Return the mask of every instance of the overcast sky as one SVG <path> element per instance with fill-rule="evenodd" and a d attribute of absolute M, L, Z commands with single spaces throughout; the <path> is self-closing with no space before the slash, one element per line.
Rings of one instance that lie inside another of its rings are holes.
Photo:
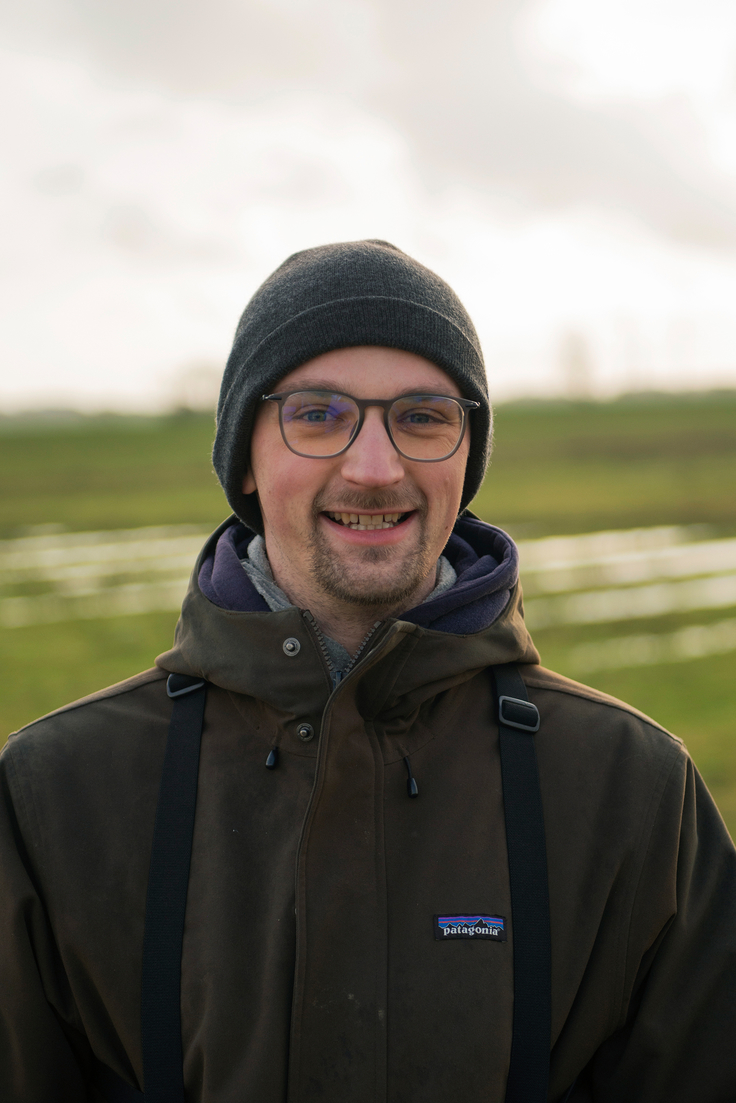
<path fill-rule="evenodd" d="M 386 237 L 440 272 L 462 296 L 479 327 L 495 397 L 585 390 L 602 395 L 626 389 L 736 386 L 736 7 L 731 0 L 454 0 L 176 0 L 5 0 L 0 7 L 0 90 L 4 105 L 1 133 L 0 410 L 67 405 L 83 408 L 159 409 L 183 399 L 206 401 L 211 379 L 224 363 L 238 315 L 255 286 L 290 252 L 329 240 Z"/>

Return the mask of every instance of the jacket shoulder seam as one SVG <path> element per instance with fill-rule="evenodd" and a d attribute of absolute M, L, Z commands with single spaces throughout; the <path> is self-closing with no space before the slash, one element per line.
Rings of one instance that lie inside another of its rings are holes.
<path fill-rule="evenodd" d="M 30 722 L 8 736 L 8 743 L 19 735 L 26 733 L 37 725 L 53 718 L 93 704 L 97 702 L 126 694 L 152 682 L 162 680 L 168 676 L 168 672 L 155 668 L 117 683 L 58 708 Z"/>
<path fill-rule="evenodd" d="M 650 727 L 666 735 L 674 742 L 680 746 L 684 741 L 641 711 L 630 705 L 593 688 L 567 679 L 565 684 L 542 683 L 524 677 L 525 671 L 521 667 L 520 672 L 525 683 L 532 688 L 582 698 L 600 706 L 623 712 L 641 721 Z"/>

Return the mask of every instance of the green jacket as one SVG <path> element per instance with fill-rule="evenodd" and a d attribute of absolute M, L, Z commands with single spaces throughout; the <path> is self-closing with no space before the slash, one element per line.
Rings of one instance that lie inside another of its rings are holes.
<path fill-rule="evenodd" d="M 553 962 L 550 1100 L 559 1100 L 577 1077 L 573 1103 L 727 1103 L 736 1093 L 736 853 L 710 797 L 680 741 L 623 703 L 543 669 L 524 625 L 518 585 L 501 615 L 482 632 L 463 635 L 422 628 L 403 620 L 385 622 L 350 674 L 334 691 L 315 630 L 301 612 L 236 612 L 213 605 L 199 589 L 197 566 L 172 648 L 155 668 L 47 716 L 11 738 L 0 759 L 0 1098 L 5 1103 L 78 1103 L 95 1098 L 88 1086 L 92 1055 L 141 1088 L 140 983 L 145 896 L 157 794 L 171 707 L 166 694 L 167 671 L 203 675 L 209 680 L 182 966 L 182 1023 L 187 1101 L 206 1103 L 503 1103 L 511 1037 L 513 940 L 496 722 L 488 665 L 516 661 L 542 720 L 536 741 L 547 834 Z M 508 941 L 434 939 L 433 915 L 482 912 L 507 918 Z M 406 798 L 406 755 L 419 785 L 419 799 Z M 264 768 L 272 747 L 280 748 L 277 769 Z M 307 722 L 316 736 L 305 743 L 297 732 Z M 289 637 L 302 644 L 294 656 L 282 648 Z"/>

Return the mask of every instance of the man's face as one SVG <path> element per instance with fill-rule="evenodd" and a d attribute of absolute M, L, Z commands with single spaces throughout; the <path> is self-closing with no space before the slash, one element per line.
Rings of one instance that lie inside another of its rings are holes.
<path fill-rule="evenodd" d="M 350 605 L 407 608 L 424 597 L 434 586 L 436 562 L 449 537 L 459 509 L 469 445 L 469 428 L 457 452 L 447 460 L 425 463 L 403 459 L 386 434 L 381 407 L 368 407 L 361 431 L 347 451 L 336 457 L 320 459 L 302 457 L 290 451 L 281 437 L 277 403 L 261 403 L 252 435 L 251 465 L 242 485 L 245 494 L 258 490 L 268 556 L 276 579 L 291 598 L 304 608 L 328 599 Z M 357 398 L 392 398 L 408 392 L 463 397 L 453 380 L 432 362 L 410 352 L 380 347 L 356 347 L 332 351 L 314 358 L 285 376 L 273 390 L 280 393 L 311 387 L 345 393 Z M 371 524 L 389 523 L 392 527 L 357 530 L 346 525 L 332 514 L 369 516 Z M 398 522 L 386 521 L 385 514 L 400 514 Z"/>

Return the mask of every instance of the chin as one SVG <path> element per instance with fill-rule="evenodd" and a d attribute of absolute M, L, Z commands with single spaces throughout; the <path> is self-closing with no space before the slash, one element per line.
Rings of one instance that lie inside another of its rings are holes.
<path fill-rule="evenodd" d="M 342 603 L 365 607 L 387 608 L 401 606 L 408 607 L 412 597 L 422 585 L 432 568 L 426 569 L 422 567 L 413 571 L 402 570 L 398 573 L 394 568 L 389 572 L 365 571 L 366 564 L 380 560 L 375 553 L 384 549 L 367 549 L 372 555 L 362 557 L 361 569 L 351 570 L 333 561 L 328 564 L 313 564 L 313 577 L 324 593 Z M 379 557 L 385 560 L 386 556 Z"/>

